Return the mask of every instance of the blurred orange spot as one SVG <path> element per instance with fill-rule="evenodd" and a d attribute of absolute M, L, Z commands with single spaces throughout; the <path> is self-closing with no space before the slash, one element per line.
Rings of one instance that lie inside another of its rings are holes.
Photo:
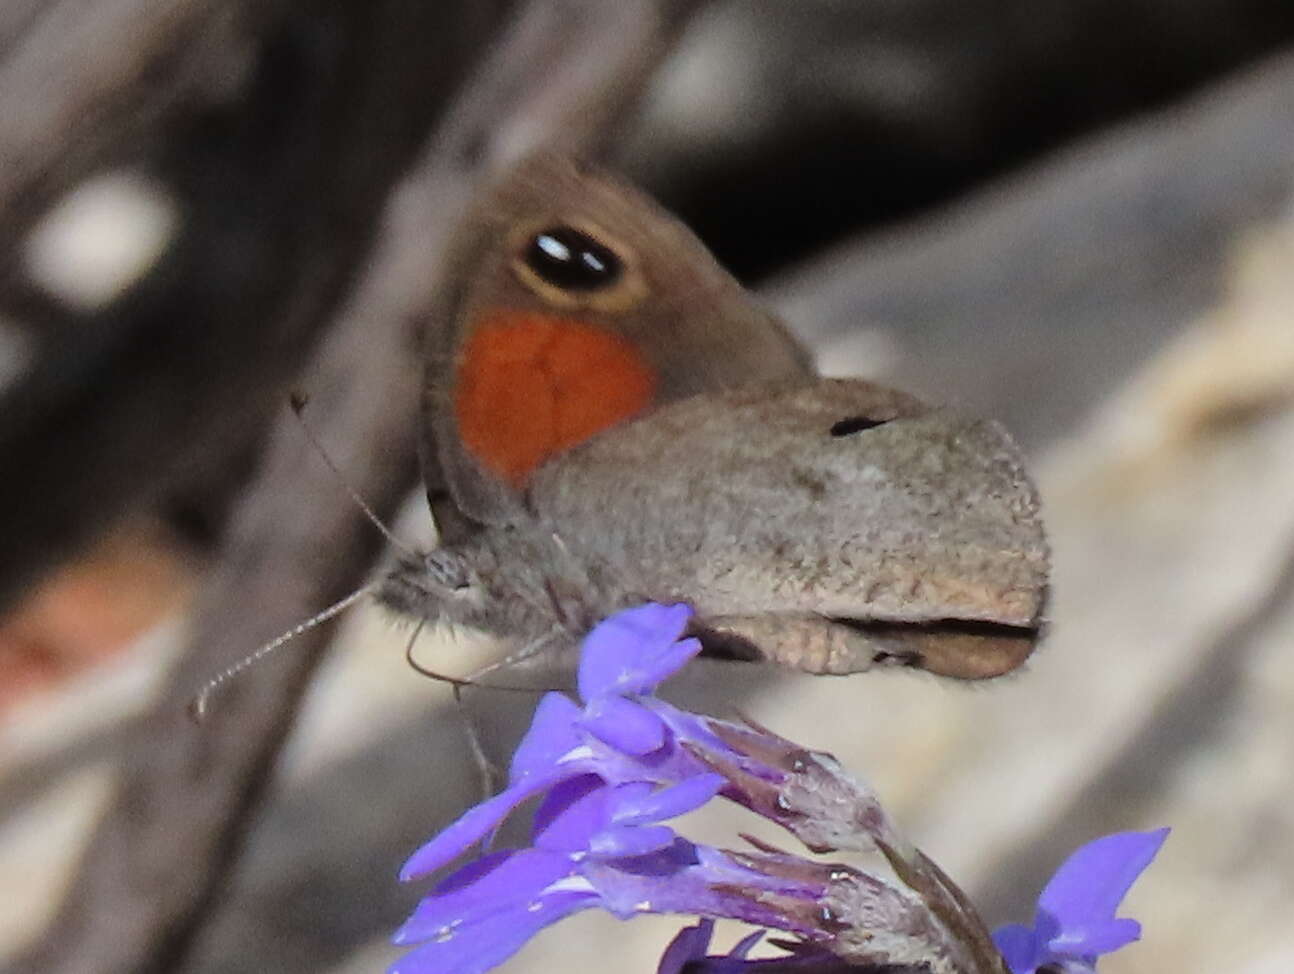
<path fill-rule="evenodd" d="M 655 374 L 628 339 L 574 319 L 523 312 L 499 312 L 478 323 L 465 344 L 457 372 L 455 412 L 464 446 L 489 470 L 518 488 L 544 460 L 645 409 L 655 392 Z"/>
<path fill-rule="evenodd" d="M 15 609 L 0 619 L 0 714 L 37 691 L 53 688 L 68 678 L 116 654 L 186 599 L 192 587 L 192 572 L 176 550 L 157 537 L 157 530 L 136 526 L 112 535 L 77 561 L 61 569 L 31 592 Z"/>

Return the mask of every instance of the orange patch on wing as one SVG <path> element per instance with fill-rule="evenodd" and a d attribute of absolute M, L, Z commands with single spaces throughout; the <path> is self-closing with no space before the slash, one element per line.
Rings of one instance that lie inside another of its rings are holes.
<path fill-rule="evenodd" d="M 641 411 L 653 400 L 656 375 L 628 339 L 575 319 L 524 312 L 499 312 L 480 322 L 465 343 L 457 370 L 454 406 L 460 435 L 466 448 L 490 471 L 519 488 L 544 460 Z"/>

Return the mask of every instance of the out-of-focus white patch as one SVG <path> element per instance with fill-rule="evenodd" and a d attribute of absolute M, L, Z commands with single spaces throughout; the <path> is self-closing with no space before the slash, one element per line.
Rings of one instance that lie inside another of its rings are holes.
<path fill-rule="evenodd" d="M 764 87 L 755 82 L 761 69 L 759 37 L 721 13 L 700 19 L 698 25 L 686 33 L 664 69 L 659 71 L 645 98 L 641 112 L 647 126 L 656 125 L 669 132 L 679 132 L 712 145 L 748 138 L 768 124 L 773 113 L 764 95 Z"/>
<path fill-rule="evenodd" d="M 860 376 L 873 379 L 882 378 L 896 368 L 901 359 L 903 352 L 900 342 L 892 332 L 879 328 L 861 328 L 828 340 L 817 349 L 816 360 L 820 374 L 829 377 L 853 377 Z"/>
<path fill-rule="evenodd" d="M 73 880 L 75 867 L 86 846 L 94 826 L 112 792 L 112 775 L 104 764 L 93 764 L 63 776 L 36 800 L 7 815 L 0 827 L 0 898 L 6 905 L 0 912 L 0 966 L 8 967 L 6 962 L 28 946 L 53 916 Z"/>
<path fill-rule="evenodd" d="M 28 333 L 16 323 L 0 316 L 0 393 L 4 392 L 27 371 L 34 355 L 34 343 Z"/>
<path fill-rule="evenodd" d="M 65 195 L 37 225 L 25 242 L 25 268 L 34 282 L 64 303 L 84 312 L 102 308 L 149 270 L 172 240 L 178 221 L 178 208 L 164 187 L 138 172 L 121 170 L 105 173 L 87 180 Z"/>
<path fill-rule="evenodd" d="M 412 630 L 394 625 L 380 608 L 368 601 L 348 611 L 332 651 L 327 655 L 312 681 L 295 728 L 280 759 L 280 780 L 287 786 L 299 784 L 371 746 L 402 721 L 416 714 L 429 713 L 427 728 L 429 741 L 444 733 L 450 739 L 462 739 L 461 716 L 449 703 L 450 687 L 433 685 L 409 671 L 403 655 Z M 441 634 L 426 633 L 420 636 L 433 646 L 424 653 L 439 663 L 456 650 Z M 462 672 L 456 665 L 445 664 L 453 672 Z M 290 642 L 280 652 L 294 652 Z"/>

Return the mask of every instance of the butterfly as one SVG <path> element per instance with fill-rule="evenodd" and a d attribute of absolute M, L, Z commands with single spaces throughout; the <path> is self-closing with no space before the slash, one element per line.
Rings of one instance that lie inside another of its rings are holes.
<path fill-rule="evenodd" d="M 448 623 L 492 635 L 516 658 L 574 643 L 600 619 L 633 603 L 686 601 L 696 609 L 692 628 L 710 654 L 839 675 L 896 664 L 963 679 L 995 677 L 1021 665 L 1041 637 L 1050 561 L 1036 491 L 1014 442 L 1002 427 L 863 380 L 821 379 L 787 328 L 723 269 L 685 226 L 625 181 L 578 159 L 543 152 L 522 161 L 481 196 L 456 233 L 447 280 L 429 316 L 421 450 L 430 501 L 443 533 L 437 548 L 404 557 L 378 587 L 379 600 L 401 613 L 435 624 Z"/>

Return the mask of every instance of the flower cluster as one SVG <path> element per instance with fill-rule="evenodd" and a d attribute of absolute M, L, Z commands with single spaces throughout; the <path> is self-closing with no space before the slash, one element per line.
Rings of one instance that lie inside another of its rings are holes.
<path fill-rule="evenodd" d="M 1123 895 L 1160 848 L 1167 831 L 1111 835 L 1081 848 L 1063 865 L 1041 895 L 1034 926 L 1009 925 L 990 937 L 977 916 L 938 868 L 902 839 L 869 789 L 843 772 L 829 756 L 814 754 L 759 728 L 708 719 L 675 708 L 652 695 L 657 686 L 700 652 L 698 640 L 681 638 L 691 614 L 687 606 L 649 604 L 613 615 L 585 639 L 578 677 L 579 705 L 561 693 L 545 694 L 511 764 L 507 788 L 475 807 L 412 855 L 400 875 L 407 880 L 429 875 L 493 836 L 506 817 L 536 798 L 529 847 L 486 852 L 440 881 L 396 934 L 396 943 L 419 945 L 391 968 L 390 974 L 479 974 L 503 962 L 543 928 L 575 912 L 598 907 L 624 920 L 646 911 L 704 918 L 679 933 L 662 958 L 658 974 L 754 974 L 762 969 L 823 974 L 906 964 L 973 974 L 1034 974 L 1042 967 L 1077 974 L 1093 970 L 1096 958 L 1139 938 L 1139 924 L 1114 916 Z M 665 823 L 721 795 L 781 824 L 812 849 L 879 850 L 893 867 L 898 881 L 766 848 L 737 853 L 691 842 Z M 761 933 L 745 938 L 726 956 L 708 955 L 714 917 L 731 918 L 795 935 L 782 959 L 746 959 Z"/>
<path fill-rule="evenodd" d="M 657 685 L 695 656 L 701 647 L 695 639 L 680 639 L 691 612 L 687 607 L 650 604 L 617 614 L 594 629 L 585 641 L 578 678 L 582 708 L 559 692 L 541 699 L 531 727 L 514 756 L 505 790 L 474 808 L 412 855 L 400 876 L 411 880 L 444 866 L 493 833 L 506 816 L 533 796 L 543 796 L 534 815 L 530 848 L 491 852 L 450 875 L 424 900 L 395 936 L 397 944 L 425 942 L 391 969 L 391 974 L 451 971 L 467 974 L 484 971 L 506 959 L 542 928 L 577 911 L 599 906 L 623 919 L 646 911 L 728 917 L 808 935 L 812 931 L 793 914 L 822 895 L 823 884 L 763 872 L 720 850 L 683 839 L 663 822 L 704 805 L 726 785 L 695 753 L 729 751 L 699 717 L 679 710 L 650 695 Z"/>

